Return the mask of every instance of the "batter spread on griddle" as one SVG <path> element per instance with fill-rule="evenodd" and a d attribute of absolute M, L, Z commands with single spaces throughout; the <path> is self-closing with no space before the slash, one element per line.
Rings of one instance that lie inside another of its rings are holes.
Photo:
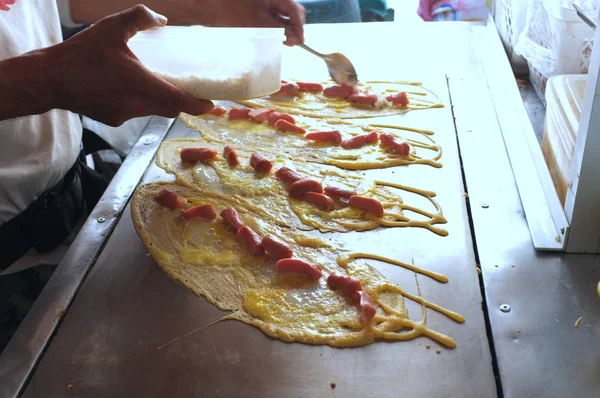
<path fill-rule="evenodd" d="M 392 153 L 378 143 L 355 149 L 343 149 L 342 147 L 328 144 L 311 142 L 305 139 L 303 135 L 280 131 L 267 123 L 258 124 L 247 120 L 228 121 L 226 117 L 217 117 L 210 115 L 196 117 L 183 114 L 179 117 L 187 126 L 197 131 L 207 140 L 224 143 L 241 148 L 260 148 L 260 152 L 285 155 L 291 159 L 332 165 L 349 170 L 360 170 L 384 168 L 403 165 L 421 164 L 437 167 L 442 166 L 439 160 L 442 155 L 442 149 L 431 137 L 434 132 L 409 127 L 377 124 L 363 126 L 341 119 L 323 119 L 297 118 L 297 125 L 309 131 L 326 131 L 334 128 L 340 130 L 346 139 L 370 131 L 385 132 L 405 141 L 411 145 L 411 151 L 407 157 Z"/>
<path fill-rule="evenodd" d="M 420 82 L 400 81 L 387 82 L 388 81 L 373 81 L 358 84 L 358 88 L 362 91 L 367 91 L 371 93 L 386 94 L 404 92 L 408 93 L 409 104 L 405 107 L 386 107 L 382 108 L 364 107 L 357 107 L 347 100 L 326 97 L 322 93 L 303 93 L 299 97 L 270 96 L 253 100 L 239 102 L 253 108 L 273 107 L 280 111 L 315 118 L 339 117 L 346 118 L 363 118 L 387 116 L 405 113 L 414 110 L 420 110 L 443 107 L 436 95 L 425 87 Z M 330 86 L 334 82 L 324 82 L 324 87 Z"/>
<path fill-rule="evenodd" d="M 361 195 L 379 200 L 384 206 L 384 215 L 379 217 L 351 206 L 342 201 L 336 201 L 336 207 L 330 211 L 321 210 L 313 204 L 289 196 L 284 185 L 272 174 L 264 175 L 256 174 L 253 168 L 249 166 L 250 151 L 238 150 L 241 165 L 232 169 L 222 157 L 217 157 L 209 162 L 187 165 L 181 162 L 180 155 L 182 148 L 208 148 L 222 154 L 223 144 L 198 139 L 178 139 L 163 142 L 157 156 L 157 164 L 167 171 L 175 174 L 181 183 L 198 189 L 201 193 L 200 197 L 227 198 L 239 207 L 284 226 L 300 229 L 318 229 L 323 232 L 332 231 L 362 231 L 374 229 L 381 226 L 388 227 L 414 227 L 425 228 L 439 235 L 446 236 L 447 231 L 435 225 L 447 223 L 439 204 L 434 199 L 436 193 L 389 182 L 368 180 L 358 173 L 341 170 L 315 163 L 291 161 L 276 156 L 270 159 L 274 162 L 273 171 L 285 166 L 295 170 L 303 176 L 317 180 L 325 186 L 332 186 L 355 191 Z M 402 196 L 407 195 L 428 204 L 429 210 L 420 208 L 404 202 Z"/>
<path fill-rule="evenodd" d="M 154 198 L 163 188 L 175 192 L 185 203 L 184 208 L 193 205 L 196 200 L 215 206 L 218 212 L 232 204 L 225 200 L 199 196 L 197 189 L 177 184 L 159 184 L 146 184 L 137 189 L 132 201 L 132 215 L 137 231 L 155 259 L 170 276 L 222 310 L 232 312 L 224 319 L 234 319 L 256 326 L 272 337 L 285 341 L 346 347 L 368 344 L 378 339 L 395 340 L 408 340 L 423 335 L 449 347 L 455 347 L 454 339 L 427 328 L 427 308 L 436 311 L 458 322 L 465 322 L 461 316 L 404 290 L 390 282 L 364 260 L 370 255 L 346 253 L 343 248 L 315 237 L 308 239 L 287 228 L 282 228 L 251 213 L 243 213 L 243 222 L 262 236 L 270 234 L 293 247 L 294 257 L 317 264 L 322 268 L 323 277 L 315 282 L 293 275 L 282 276 L 275 271 L 275 260 L 269 256 L 253 256 L 245 246 L 239 244 L 234 233 L 220 220 L 183 220 L 178 209 L 169 209 L 157 203 Z M 339 292 L 328 287 L 325 278 L 333 272 L 343 273 L 361 281 L 364 291 L 373 297 L 377 312 L 372 323 L 362 322 L 356 305 Z M 404 302 L 405 297 L 420 304 L 423 308 L 420 322 L 411 320 Z M 379 256 L 372 256 L 378 260 L 398 265 L 402 263 Z M 444 279 L 440 274 L 431 273 L 437 280 Z M 411 270 L 428 273 L 413 266 Z"/>

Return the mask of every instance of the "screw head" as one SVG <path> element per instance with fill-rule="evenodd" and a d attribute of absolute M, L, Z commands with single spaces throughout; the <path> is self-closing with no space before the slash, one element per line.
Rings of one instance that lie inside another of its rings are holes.
<path fill-rule="evenodd" d="M 483 203 L 482 202 L 481 207 L 485 209 L 489 208 L 489 205 L 485 203 Z"/>
<path fill-rule="evenodd" d="M 145 139 L 143 143 L 144 145 L 148 145 L 151 144 L 152 140 L 147 138 L 148 139 Z"/>
<path fill-rule="evenodd" d="M 504 304 L 500 305 L 500 310 L 505 313 L 507 313 L 511 311 L 511 307 L 507 304 Z"/>
<path fill-rule="evenodd" d="M 97 219 L 97 222 L 99 223 L 103 223 L 107 220 L 103 217 L 101 217 Z"/>

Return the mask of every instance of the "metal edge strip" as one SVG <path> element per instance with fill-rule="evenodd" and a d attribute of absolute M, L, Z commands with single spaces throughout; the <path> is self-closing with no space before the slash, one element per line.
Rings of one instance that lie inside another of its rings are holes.
<path fill-rule="evenodd" d="M 535 248 L 539 250 L 564 251 L 568 237 L 569 225 L 563 208 L 560 202 L 539 144 L 523 103 L 519 94 L 516 83 L 507 85 L 499 84 L 515 77 L 505 72 L 512 70 L 503 52 L 483 50 L 481 62 L 493 100 L 497 116 L 521 200 Z M 481 34 L 489 36 L 485 42 L 495 42 L 498 48 L 502 48 L 500 39 L 495 29 L 495 25 L 491 21 Z"/>
<path fill-rule="evenodd" d="M 176 119 L 152 117 L 98 203 L 89 216 L 75 240 L 27 315 L 0 356 L 0 397 L 17 397 L 27 384 L 29 378 L 83 282 L 96 260 L 130 198 L 167 133 Z"/>

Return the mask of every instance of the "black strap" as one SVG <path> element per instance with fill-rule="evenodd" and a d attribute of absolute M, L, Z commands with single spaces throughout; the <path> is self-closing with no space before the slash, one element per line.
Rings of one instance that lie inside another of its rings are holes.
<path fill-rule="evenodd" d="M 31 247 L 42 253 L 48 252 L 54 249 L 70 235 L 85 209 L 82 179 L 82 164 L 78 159 L 73 167 L 69 170 L 64 179 L 51 189 L 44 193 L 23 212 L 17 216 L 0 226 L 0 270 L 5 269 L 27 252 Z"/>

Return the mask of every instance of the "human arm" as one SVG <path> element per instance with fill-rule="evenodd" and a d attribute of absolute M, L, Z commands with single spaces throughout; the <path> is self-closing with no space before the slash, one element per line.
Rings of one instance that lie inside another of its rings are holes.
<path fill-rule="evenodd" d="M 303 27 L 305 20 L 305 11 L 303 7 L 293 0 L 152 0 L 148 0 L 143 3 L 150 8 L 166 16 L 170 24 L 183 25 L 189 25 L 198 24 L 208 26 L 250 27 L 286 27 L 287 45 L 293 45 L 304 41 Z M 70 0 L 71 17 L 76 22 L 89 24 L 94 23 L 102 17 L 122 10 L 137 4 L 137 0 Z"/>
<path fill-rule="evenodd" d="M 22 116 L 40 114 L 52 109 L 63 109 L 82 114 L 109 125 L 119 125 L 131 118 L 150 115 L 174 117 L 181 112 L 200 114 L 212 109 L 212 102 L 197 99 L 159 78 L 141 64 L 127 46 L 127 42 L 137 31 L 164 25 L 167 19 L 142 6 L 138 6 L 106 18 L 61 44 L 32 52 L 0 62 L 0 121 Z"/>
<path fill-rule="evenodd" d="M 50 98 L 53 96 L 53 89 L 50 85 L 43 81 L 43 71 L 47 68 L 46 61 L 47 57 L 40 51 L 34 51 L 18 57 L 8 59 L 0 62 L 0 107 L 0 121 L 28 115 L 40 114 L 49 111 L 52 107 Z"/>

